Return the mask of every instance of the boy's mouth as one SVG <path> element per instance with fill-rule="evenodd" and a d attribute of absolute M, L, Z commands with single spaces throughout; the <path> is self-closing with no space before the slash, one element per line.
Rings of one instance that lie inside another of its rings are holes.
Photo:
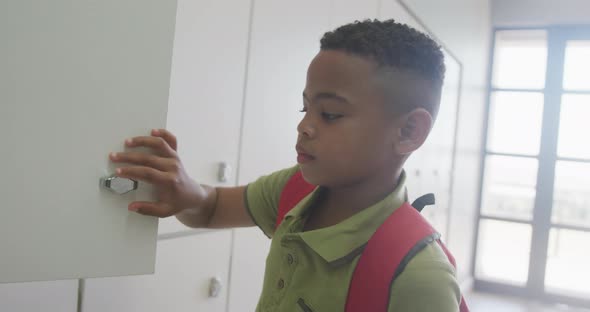
<path fill-rule="evenodd" d="M 298 154 L 297 159 L 298 163 L 302 164 L 305 163 L 306 163 L 315 159 L 314 157 L 306 154 Z"/>
<path fill-rule="evenodd" d="M 297 155 L 297 159 L 298 163 L 302 164 L 313 160 L 315 159 L 315 157 L 307 153 L 307 151 L 299 145 L 296 146 Z"/>

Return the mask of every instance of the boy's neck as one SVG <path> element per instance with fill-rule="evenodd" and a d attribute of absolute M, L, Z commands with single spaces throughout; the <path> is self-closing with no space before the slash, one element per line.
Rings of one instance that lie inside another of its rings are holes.
<path fill-rule="evenodd" d="M 384 177 L 367 180 L 353 185 L 337 188 L 326 188 L 321 200 L 312 209 L 309 216 L 306 221 L 304 231 L 308 231 L 331 226 L 337 224 L 380 201 L 390 194 L 398 185 L 400 180 L 402 169 L 400 168 L 393 176 L 388 179 Z"/>

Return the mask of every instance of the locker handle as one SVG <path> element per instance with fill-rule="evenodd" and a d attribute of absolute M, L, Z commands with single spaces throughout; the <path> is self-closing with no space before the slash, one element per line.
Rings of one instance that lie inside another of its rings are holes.
<path fill-rule="evenodd" d="M 101 185 L 111 191 L 120 195 L 136 190 L 138 187 L 138 182 L 132 179 L 124 178 L 119 177 L 115 175 L 112 175 L 107 177 L 101 178 Z"/>
<path fill-rule="evenodd" d="M 222 287 L 222 282 L 220 278 L 216 277 L 210 279 L 209 288 L 209 297 L 211 298 L 215 298 L 219 296 L 221 292 L 223 285 Z"/>

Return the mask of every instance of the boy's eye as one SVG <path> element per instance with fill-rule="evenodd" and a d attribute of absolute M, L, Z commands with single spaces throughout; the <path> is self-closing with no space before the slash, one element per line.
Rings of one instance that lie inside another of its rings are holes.
<path fill-rule="evenodd" d="M 332 121 L 337 119 L 343 116 L 339 114 L 334 114 L 323 112 L 322 115 L 323 118 L 328 121 Z"/>

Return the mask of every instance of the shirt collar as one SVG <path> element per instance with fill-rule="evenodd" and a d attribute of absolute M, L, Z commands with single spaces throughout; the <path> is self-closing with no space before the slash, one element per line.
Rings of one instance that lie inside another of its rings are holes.
<path fill-rule="evenodd" d="M 361 252 L 368 241 L 382 223 L 400 206 L 407 201 L 406 180 L 405 172 L 402 172 L 398 185 L 389 195 L 380 201 L 337 224 L 332 226 L 315 230 L 304 232 L 297 231 L 302 240 L 312 249 L 324 259 L 331 264 L 336 264 L 350 260 Z M 318 187 L 314 191 L 303 200 L 286 215 L 286 220 L 294 217 L 299 219 L 311 205 L 320 193 Z M 294 224 L 298 224 L 301 222 L 295 222 Z"/>

